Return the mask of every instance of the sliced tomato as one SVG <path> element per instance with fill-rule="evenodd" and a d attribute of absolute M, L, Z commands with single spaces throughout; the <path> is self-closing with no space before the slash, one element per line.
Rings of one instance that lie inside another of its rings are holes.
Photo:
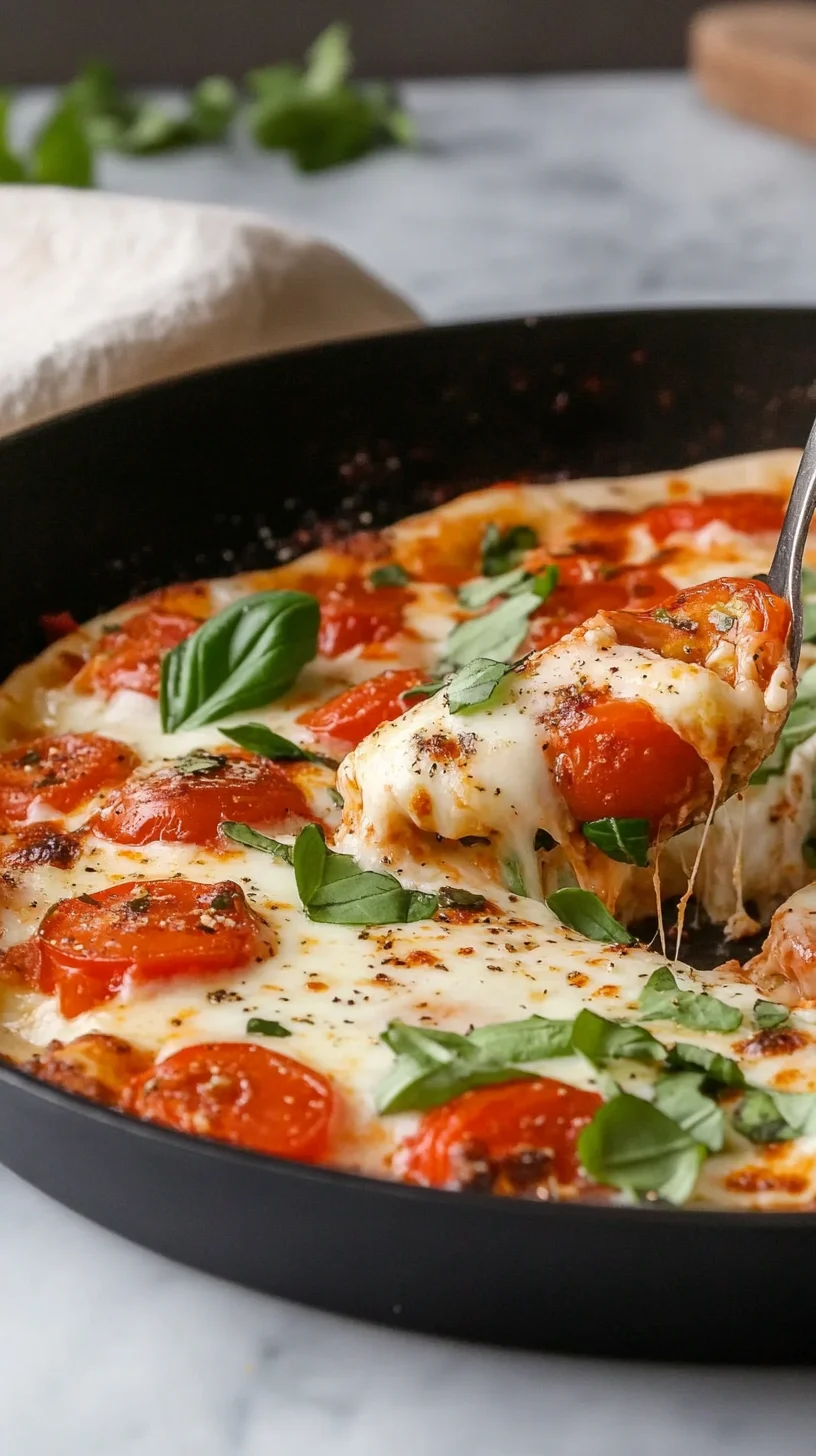
<path fill-rule="evenodd" d="M 201 620 L 187 613 L 149 609 L 135 614 L 124 621 L 113 625 L 103 633 L 96 651 L 76 679 L 76 685 L 80 690 L 95 691 L 108 696 L 125 689 L 153 697 L 158 697 L 161 674 L 161 661 L 167 652 L 191 635 L 201 624 Z"/>
<path fill-rule="evenodd" d="M 302 715 L 298 721 L 309 728 L 316 737 L 333 740 L 355 747 L 382 723 L 395 720 L 412 706 L 412 700 L 405 701 L 404 694 L 422 682 L 427 675 L 418 669 L 389 670 L 355 686 Z"/>
<path fill-rule="evenodd" d="M 683 590 L 666 599 L 658 612 L 610 612 L 609 616 L 620 642 L 653 650 L 665 657 L 702 664 L 725 637 L 742 644 L 752 661 L 762 688 L 766 687 L 784 652 L 790 625 L 790 608 L 763 581 L 724 577 Z M 715 668 L 726 681 L 733 676 L 734 666 L 724 662 Z"/>
<path fill-rule="evenodd" d="M 71 1018 L 113 997 L 120 989 L 144 986 L 182 976 L 207 976 L 243 966 L 263 950 L 258 924 L 238 885 L 230 881 L 207 885 L 180 879 L 131 882 L 56 903 L 47 913 L 29 947 L 29 976 L 45 994 L 57 993 L 62 1014 Z"/>
<path fill-rule="evenodd" d="M 128 1084 L 122 1102 L 123 1108 L 138 1117 L 191 1134 L 208 1137 L 266 1154 L 311 1163 L 319 1162 L 327 1152 L 334 1100 L 331 1084 L 322 1075 L 299 1062 L 256 1044 L 236 1043 L 207 1043 L 184 1048 L 163 1060 Z"/>
<path fill-rule="evenodd" d="M 418 1132 L 406 1143 L 406 1181 L 426 1186 L 445 1187 L 475 1186 L 510 1194 L 537 1189 L 556 1194 L 559 1189 L 574 1188 L 581 1178 L 575 1146 L 579 1132 L 591 1120 L 603 1100 L 597 1095 L 548 1078 L 511 1082 L 467 1092 L 424 1115 Z"/>
<path fill-rule="evenodd" d="M 282 765 L 256 756 L 232 751 L 180 758 L 178 767 L 171 761 L 149 774 L 135 775 L 108 797 L 102 808 L 91 817 L 88 826 L 96 835 L 116 843 L 138 845 L 158 841 L 212 845 L 219 842 L 218 829 L 222 820 L 240 820 L 262 828 L 281 830 L 315 820 L 301 789 Z"/>
<path fill-rule="evenodd" d="M 71 813 L 101 790 L 121 783 L 132 771 L 138 762 L 137 756 L 126 745 L 100 735 L 90 734 L 67 734 L 38 738 L 0 753 L 0 822 L 25 820 L 31 806 L 38 803 L 61 813 Z"/>
<path fill-rule="evenodd" d="M 401 587 L 373 588 L 360 579 L 336 583 L 321 597 L 320 606 L 321 617 L 319 637 L 319 650 L 324 656 L 333 658 L 354 648 L 387 641 L 402 629 L 405 606 L 411 599 L 411 592 Z"/>
<path fill-rule="evenodd" d="M 654 832 L 667 815 L 711 797 L 711 772 L 696 750 L 642 702 L 586 696 L 569 704 L 549 735 L 549 751 L 556 783 L 572 815 L 580 823 L 606 817 L 647 818 Z"/>
<path fill-rule="evenodd" d="M 655 542 L 661 543 L 676 532 L 693 533 L 717 520 L 734 529 L 748 534 L 779 533 L 784 516 L 785 502 L 781 497 L 765 493 L 745 491 L 709 496 L 698 502 L 675 502 L 649 508 L 637 518 L 646 525 Z"/>

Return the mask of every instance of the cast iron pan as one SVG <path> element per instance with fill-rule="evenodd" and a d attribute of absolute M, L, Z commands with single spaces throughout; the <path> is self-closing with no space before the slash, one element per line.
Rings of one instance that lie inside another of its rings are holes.
<path fill-rule="evenodd" d="M 311 350 L 207 372 L 72 415 L 0 443 L 3 563 L 0 579 L 0 673 L 40 650 L 39 613 L 70 608 L 79 620 L 162 582 L 271 564 L 282 545 L 306 550 L 334 531 L 387 522 L 476 484 L 521 475 L 550 478 L 671 468 L 716 456 L 804 443 L 816 402 L 816 312 L 745 309 L 572 316 L 459 326 Z M 335 1311 L 413 1329 L 509 1344 L 632 1356 L 763 1361 L 803 1360 L 814 1347 L 799 1325 L 816 1303 L 816 1222 L 813 1215 L 736 1214 L 545 1205 L 413 1189 L 268 1159 L 137 1123 L 3 1068 L 0 1072 L 0 1160 L 67 1206 L 165 1255 L 248 1285 Z M 696 959 L 717 958 L 717 948 L 701 941 Z"/>

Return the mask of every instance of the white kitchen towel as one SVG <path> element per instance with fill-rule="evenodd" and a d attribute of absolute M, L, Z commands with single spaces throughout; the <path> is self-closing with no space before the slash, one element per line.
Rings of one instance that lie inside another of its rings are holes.
<path fill-rule="evenodd" d="M 265 218 L 221 208 L 74 190 L 0 185 L 0 436 L 93 400 L 149 382 L 222 362 L 309 343 L 409 327 L 420 322 L 409 305 L 334 247 L 271 225 Z"/>

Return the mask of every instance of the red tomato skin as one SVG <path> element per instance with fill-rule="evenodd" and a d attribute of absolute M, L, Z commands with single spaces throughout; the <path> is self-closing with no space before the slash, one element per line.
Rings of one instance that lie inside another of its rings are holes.
<path fill-rule="evenodd" d="M 57 994 L 61 1013 L 69 1019 L 112 998 L 123 988 L 129 990 L 182 976 L 207 976 L 238 968 L 256 957 L 263 949 L 258 923 L 248 907 L 241 888 L 229 880 L 212 886 L 179 880 L 129 882 L 77 898 L 59 901 L 47 912 L 34 938 L 20 951 L 28 978 L 44 994 Z"/>
<path fill-rule="evenodd" d="M 486 1169 L 492 1191 L 518 1193 L 513 1165 L 531 1154 L 549 1155 L 534 1173 L 547 1184 L 569 1189 L 582 1180 L 575 1146 L 580 1131 L 592 1118 L 603 1100 L 597 1095 L 547 1077 L 527 1081 L 510 1082 L 466 1092 L 423 1116 L 418 1132 L 406 1142 L 405 1181 L 426 1186 L 456 1188 L 472 1183 L 477 1170 L 482 1187 Z"/>
<path fill-rule="evenodd" d="M 710 496 L 698 502 L 675 502 L 648 508 L 639 519 L 645 524 L 656 543 L 661 544 L 675 532 L 693 533 L 716 521 L 748 534 L 779 533 L 784 516 L 785 503 L 780 496 L 757 492 L 746 491 Z"/>
<path fill-rule="evenodd" d="M 405 701 L 403 694 L 425 680 L 426 674 L 416 668 L 387 671 L 351 688 L 301 716 L 298 721 L 309 728 L 316 738 L 334 740 L 354 748 L 383 722 L 395 720 L 412 706 L 414 700 Z"/>
<path fill-rule="evenodd" d="M 320 601 L 321 618 L 319 636 L 319 650 L 324 657 L 334 658 L 354 648 L 387 641 L 402 629 L 404 610 L 412 595 L 408 590 L 398 587 L 371 588 L 365 582 L 351 581 L 334 584 Z"/>
<path fill-rule="evenodd" d="M 254 1043 L 208 1043 L 183 1048 L 133 1079 L 124 1092 L 122 1108 L 138 1117 L 193 1135 L 205 1136 L 268 1155 L 315 1163 L 322 1161 L 327 1153 L 335 1100 L 332 1088 L 326 1077 L 299 1062 Z"/>
<path fill-rule="evenodd" d="M 136 613 L 102 635 L 97 650 L 76 678 L 76 685 L 80 690 L 95 691 L 107 697 L 120 690 L 129 690 L 156 698 L 159 694 L 162 660 L 166 653 L 188 637 L 202 625 L 201 620 L 186 613 L 148 609 Z"/>
<path fill-rule="evenodd" d="M 696 750 L 656 716 L 648 705 L 635 701 L 587 696 L 570 705 L 560 721 L 552 726 L 548 749 L 555 781 L 571 813 L 579 824 L 605 817 L 646 818 L 655 832 L 666 815 L 711 794 L 711 772 Z"/>
<path fill-rule="evenodd" d="M 0 753 L 0 824 L 24 821 L 33 803 L 41 804 L 54 811 L 67 814 L 79 808 L 102 789 L 120 784 L 132 771 L 138 762 L 136 754 L 124 744 L 95 734 L 65 734 L 36 738 Z"/>
<path fill-rule="evenodd" d="M 599 558 L 572 557 L 555 560 L 559 573 L 558 584 L 531 621 L 528 647 L 538 650 L 551 645 L 590 617 L 603 610 L 629 610 L 657 605 L 676 591 L 673 584 L 656 569 L 649 567 L 610 568 Z"/>
<path fill-rule="evenodd" d="M 99 837 L 118 844 L 141 845 L 157 841 L 215 846 L 223 843 L 218 832 L 222 820 L 238 820 L 266 830 L 282 831 L 315 820 L 302 791 L 280 764 L 252 755 L 232 751 L 216 755 L 223 764 L 212 773 L 181 774 L 173 770 L 172 762 L 147 775 L 135 775 L 111 795 L 86 826 Z"/>

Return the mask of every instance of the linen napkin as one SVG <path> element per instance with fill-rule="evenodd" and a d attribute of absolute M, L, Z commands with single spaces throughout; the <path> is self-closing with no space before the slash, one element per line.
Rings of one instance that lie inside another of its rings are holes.
<path fill-rule="evenodd" d="M 420 321 L 407 303 L 334 247 L 274 226 L 262 217 L 222 208 L 56 188 L 5 186 L 0 187 L 0 436 L 107 395 L 206 366 L 308 343 L 411 327 Z"/>

